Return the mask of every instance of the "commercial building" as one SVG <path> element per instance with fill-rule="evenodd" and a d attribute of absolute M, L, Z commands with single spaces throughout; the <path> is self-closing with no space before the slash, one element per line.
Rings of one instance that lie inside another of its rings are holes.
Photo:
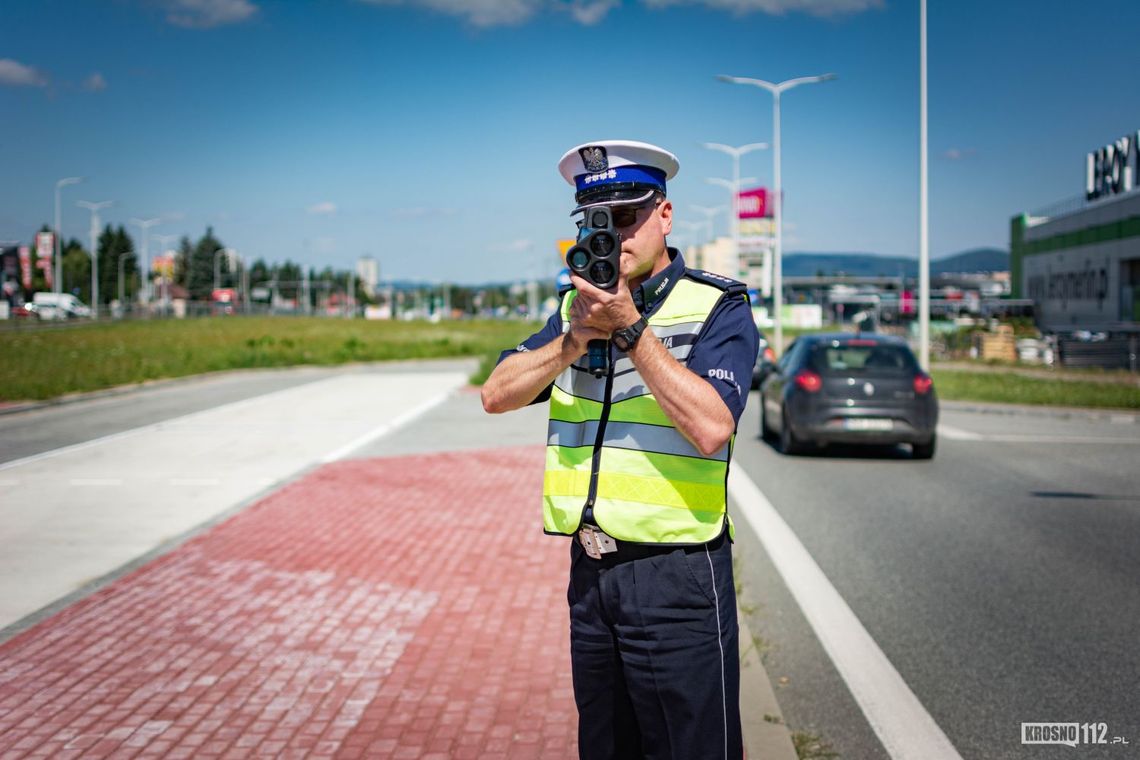
<path fill-rule="evenodd" d="M 1032 300 L 1041 331 L 1058 335 L 1104 333 L 1109 339 L 1130 337 L 1133 344 L 1140 329 L 1140 143 L 1140 131 L 1135 132 L 1086 155 L 1086 186 L 1081 196 L 1032 213 L 1022 213 L 1012 218 L 1010 235 L 1012 296 Z"/>

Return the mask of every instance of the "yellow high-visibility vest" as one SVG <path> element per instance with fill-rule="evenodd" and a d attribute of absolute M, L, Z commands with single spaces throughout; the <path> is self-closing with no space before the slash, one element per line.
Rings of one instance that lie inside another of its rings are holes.
<path fill-rule="evenodd" d="M 703 455 L 680 432 L 659 405 L 628 356 L 615 347 L 609 374 L 597 379 L 588 370 L 584 355 L 555 379 L 551 394 L 543 494 L 544 529 L 546 533 L 572 535 L 579 530 L 585 508 L 592 505 L 594 522 L 609 535 L 624 541 L 643 543 L 695 544 L 712 540 L 722 532 L 726 519 L 726 481 L 734 437 L 713 455 Z M 708 279 L 680 278 L 648 320 L 654 335 L 684 365 L 713 308 L 736 282 L 725 279 L 726 285 L 712 284 Z M 562 298 L 561 310 L 564 334 L 569 328 L 569 310 L 577 291 L 571 291 Z"/>

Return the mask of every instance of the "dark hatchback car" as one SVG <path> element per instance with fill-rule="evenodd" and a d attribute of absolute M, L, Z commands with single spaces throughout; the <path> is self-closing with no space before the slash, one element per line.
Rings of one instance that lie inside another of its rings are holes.
<path fill-rule="evenodd" d="M 751 389 L 755 390 L 759 388 L 764 378 L 775 368 L 776 358 L 773 350 L 764 334 L 758 330 L 758 352 L 754 365 L 752 374 Z"/>
<path fill-rule="evenodd" d="M 938 405 L 931 378 L 922 369 L 904 340 L 887 335 L 840 333 L 801 336 L 790 347 L 761 386 L 761 434 L 766 438 L 776 437 L 779 449 L 786 454 L 800 453 L 808 444 L 849 443 L 872 444 L 910 444 L 915 459 L 929 459 L 935 454 Z"/>

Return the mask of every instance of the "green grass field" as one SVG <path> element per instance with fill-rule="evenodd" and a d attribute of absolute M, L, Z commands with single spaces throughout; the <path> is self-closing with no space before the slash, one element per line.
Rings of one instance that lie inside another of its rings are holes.
<path fill-rule="evenodd" d="M 333 365 L 354 362 L 467 356 L 492 357 L 538 329 L 535 324 L 511 321 L 458 321 L 445 323 L 372 321 L 292 317 L 220 317 L 205 319 L 89 324 L 60 329 L 0 330 L 0 400 L 34 400 L 162 378 L 171 378 L 221 370 L 309 365 Z"/>
<path fill-rule="evenodd" d="M 938 369 L 936 365 L 931 372 L 939 399 L 987 402 L 1096 408 L 1140 409 L 1140 390 L 1135 385 L 1027 377 L 1008 372 L 956 370 Z"/>
<path fill-rule="evenodd" d="M 513 346 L 537 329 L 538 324 L 512 321 L 398 322 L 289 317 L 221 317 L 205 319 L 89 324 L 60 329 L 0 329 L 0 401 L 38 400 L 162 378 L 179 377 L 221 370 L 312 365 L 334 365 L 352 362 L 470 356 L 480 358 L 480 366 L 470 380 L 478 385 L 488 376 L 501 349 Z M 1140 388 L 1130 385 L 1025 377 L 1006 372 L 979 372 L 934 367 L 933 376 L 941 399 L 1106 408 L 1140 409 Z"/>

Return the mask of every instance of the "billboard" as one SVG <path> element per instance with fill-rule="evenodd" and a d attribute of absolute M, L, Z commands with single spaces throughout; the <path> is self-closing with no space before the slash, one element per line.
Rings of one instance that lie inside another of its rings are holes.
<path fill-rule="evenodd" d="M 768 189 L 760 187 L 741 191 L 738 196 L 739 219 L 757 219 L 767 217 L 771 215 Z"/>
<path fill-rule="evenodd" d="M 29 246 L 19 246 L 18 251 L 22 286 L 27 290 L 32 290 L 32 269 L 31 254 Z"/>

